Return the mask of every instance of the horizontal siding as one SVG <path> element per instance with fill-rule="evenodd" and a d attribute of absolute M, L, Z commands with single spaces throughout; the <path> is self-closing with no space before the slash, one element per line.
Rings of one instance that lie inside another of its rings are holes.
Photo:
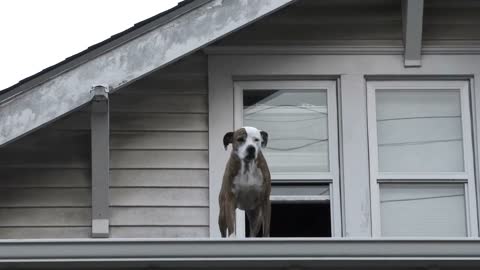
<path fill-rule="evenodd" d="M 185 114 L 173 113 L 127 113 L 123 114 L 117 113 L 112 113 L 111 120 L 111 131 L 133 131 L 137 130 L 146 131 L 208 131 L 208 118 L 207 114 L 183 113 Z"/>
<path fill-rule="evenodd" d="M 110 236 L 113 238 L 192 238 L 207 237 L 209 233 L 209 229 L 208 226 L 177 226 L 152 226 L 148 227 L 144 226 L 112 226 Z"/>
<path fill-rule="evenodd" d="M 208 128 L 207 59 L 205 55 L 197 53 L 189 56 L 136 82 L 110 96 L 111 117 L 110 122 L 111 172 L 110 202 L 111 206 L 111 237 L 208 237 Z M 90 110 L 87 106 L 1 149 L 0 150 L 0 238 L 90 238 L 91 230 Z"/>
<path fill-rule="evenodd" d="M 111 178 L 110 198 L 112 207 L 111 228 L 111 237 L 208 237 L 208 107 L 207 84 L 207 60 L 205 55 L 197 53 L 189 56 L 132 84 L 112 95 L 110 100 L 111 112 L 111 150 L 110 154 Z M 66 126 L 67 130 L 72 127 Z"/>
<path fill-rule="evenodd" d="M 241 33 L 229 38 L 227 42 L 221 43 L 225 45 L 293 45 L 293 43 L 306 45 L 318 43 L 323 43 L 327 40 L 347 41 L 352 40 L 395 40 L 400 41 L 402 37 L 397 25 L 384 25 L 379 28 L 377 24 L 369 23 L 371 24 L 355 25 L 342 24 L 333 26 L 331 25 L 311 25 L 307 26 L 283 24 L 259 24 L 245 30 Z M 372 31 L 366 31 L 367 28 Z M 376 30 L 376 27 L 381 29 Z"/>
<path fill-rule="evenodd" d="M 111 102 L 111 112 L 139 112 L 152 113 L 173 112 L 204 113 L 208 113 L 207 102 L 205 95 L 198 94 L 180 95 L 169 94 L 171 95 L 159 94 L 149 95 L 148 99 L 138 94 L 123 94 L 120 91 L 118 95 L 112 95 Z"/>
<path fill-rule="evenodd" d="M 208 170 L 198 170 L 194 169 L 190 170 L 162 169 L 137 170 L 133 169 L 117 169 L 110 172 L 111 187 L 187 187 L 199 187 L 208 188 Z"/>
<path fill-rule="evenodd" d="M 2 152 L 6 155 L 0 157 L 0 167 L 7 168 L 39 168 L 37 169 L 46 168 L 71 169 L 86 169 L 90 168 L 90 155 L 87 151 L 77 152 L 71 152 L 55 146 L 54 150 L 33 152 L 29 151 L 13 151 L 7 150 Z"/>
<path fill-rule="evenodd" d="M 208 169 L 208 151 L 183 150 L 111 150 L 111 161 L 110 163 L 111 169 L 156 169 L 161 168 L 192 169 Z"/>
<path fill-rule="evenodd" d="M 402 43 L 402 24 L 401 1 L 393 0 L 359 1 L 341 0 L 300 0 L 292 5 L 280 10 L 237 32 L 230 35 L 214 44 L 220 46 L 263 45 L 293 45 L 298 46 L 303 45 L 344 44 L 355 43 L 360 41 L 364 44 L 383 42 L 381 44 L 390 43 L 397 45 Z"/>
<path fill-rule="evenodd" d="M 480 40 L 480 31 L 478 31 L 480 24 L 480 6 L 478 1 L 464 0 L 449 1 L 443 0 L 426 0 L 424 9 L 423 32 L 423 40 L 430 44 L 438 42 L 455 42 L 456 44 L 460 44 L 465 41 Z"/>
<path fill-rule="evenodd" d="M 178 96 L 193 95 L 207 95 L 207 79 L 197 80 L 189 80 L 185 78 L 182 80 L 174 79 L 170 78 L 161 82 L 157 82 L 150 80 L 141 80 L 130 86 L 118 92 L 119 93 L 128 91 L 137 94 L 141 95 L 154 94 L 162 94 L 166 95 L 171 94 Z"/>
<path fill-rule="evenodd" d="M 154 207 L 166 207 L 173 206 L 171 207 L 181 206 L 204 207 L 208 206 L 208 188 L 163 188 L 143 187 L 139 188 L 135 187 L 130 187 L 126 188 L 110 188 L 110 197 L 111 206 L 116 206 L 145 207 L 149 206 Z"/>
<path fill-rule="evenodd" d="M 173 226 L 177 225 L 200 226 L 208 226 L 208 208 L 176 207 L 166 207 L 162 208 L 154 207 L 125 207 L 123 208 L 113 208 L 111 214 L 111 226 Z M 24 227 L 88 227 L 90 224 L 91 213 L 90 208 L 45 208 L 41 209 L 0 209 L 0 227 L 5 228 L 17 226 Z M 52 216 L 57 216 L 57 219 L 51 219 Z M 196 223 L 190 222 L 192 218 Z"/>
<path fill-rule="evenodd" d="M 134 112 L 126 113 L 115 112 L 117 113 L 111 113 L 110 125 L 112 133 L 119 131 L 206 131 L 208 130 L 208 114 L 188 113 L 132 113 Z M 70 116 L 68 119 L 60 120 L 58 126 L 60 130 L 80 131 L 89 130 L 90 116 L 88 112 L 84 112 Z M 148 96 L 143 97 L 148 99 Z"/>
<path fill-rule="evenodd" d="M 28 208 L 0 208 L 0 227 L 86 227 L 90 226 L 91 210 L 89 207 L 81 208 L 75 207 L 77 208 L 40 208 L 36 209 Z M 53 220 L 52 217 L 56 217 Z"/>
<path fill-rule="evenodd" d="M 86 120 L 84 124 L 88 127 L 84 130 L 61 130 L 60 124 L 56 122 L 22 138 L 0 149 L 0 239 L 43 238 L 84 238 L 90 236 L 91 222 L 90 159 L 90 133 L 88 129 L 89 119 Z M 83 113 L 75 112 L 60 120 L 74 119 Z M 79 126 L 74 120 L 70 126 Z"/>
<path fill-rule="evenodd" d="M 196 238 L 208 236 L 209 230 L 208 226 L 180 226 L 177 225 L 173 226 L 110 226 L 110 237 L 113 238 Z M 3 239 L 38 239 L 71 238 L 89 238 L 91 235 L 91 227 L 55 227 L 51 228 L 43 227 L 16 227 L 12 228 L 0 227 L 0 237 Z"/>
<path fill-rule="evenodd" d="M 208 170 L 202 169 L 179 170 L 171 169 L 165 169 L 137 170 L 128 169 L 124 170 L 111 170 L 110 175 L 111 187 L 126 187 L 130 186 L 137 187 L 208 187 Z M 90 169 L 1 169 L 2 174 L 1 181 L 1 188 L 90 188 Z"/>
<path fill-rule="evenodd" d="M 131 149 L 146 150 L 166 150 L 171 149 L 173 145 L 177 149 L 184 150 L 208 150 L 208 132 L 115 132 L 110 135 L 110 149 L 115 150 L 127 150 Z"/>
<path fill-rule="evenodd" d="M 2 152 L 5 151 L 19 152 L 23 153 L 28 152 L 32 153 L 43 152 L 51 152 L 59 149 L 54 146 L 62 146 L 61 150 L 66 153 L 70 152 L 86 154 L 89 154 L 89 149 L 85 149 L 84 145 L 90 145 L 90 133 L 89 128 L 83 131 L 57 130 L 58 126 L 56 122 L 54 125 L 44 129 L 41 129 L 30 136 L 26 136 L 18 143 L 13 143 L 2 148 Z M 89 119 L 86 119 L 85 125 L 89 125 Z M 77 112 L 72 115 L 78 114 Z"/>
<path fill-rule="evenodd" d="M 114 226 L 179 226 L 183 225 L 190 226 L 208 226 L 208 207 L 200 208 L 176 207 L 165 207 L 161 208 L 157 207 L 125 207 L 123 208 L 113 208 L 111 216 L 111 225 Z"/>
<path fill-rule="evenodd" d="M 79 227 L 23 227 L 15 226 L 13 227 L 0 227 L 0 239 L 48 239 L 71 238 L 89 238 L 91 234 L 91 226 Z"/>
<path fill-rule="evenodd" d="M 87 207 L 91 205 L 91 193 L 90 188 L 69 188 L 0 188 L 0 207 L 26 207 L 30 208 L 43 207 Z"/>
<path fill-rule="evenodd" d="M 301 46 L 306 45 L 370 45 L 399 45 L 403 44 L 402 13 L 401 1 L 395 0 L 376 0 L 362 1 L 340 0 L 299 0 L 298 2 L 258 21 L 218 41 L 213 45 L 220 46 L 253 46 L 272 45 L 276 46 L 289 45 Z M 423 21 L 422 40 L 426 45 L 450 45 L 466 45 L 477 44 L 480 39 L 480 15 L 480 3 L 476 0 L 425 0 Z"/>
<path fill-rule="evenodd" d="M 65 168 L 55 169 L 41 168 L 37 169 L 33 168 L 11 169 L 2 168 L 0 170 L 2 174 L 0 185 L 1 188 L 56 188 L 60 187 L 69 188 L 76 188 L 80 187 L 87 188 L 91 187 L 90 169 L 69 169 Z"/>

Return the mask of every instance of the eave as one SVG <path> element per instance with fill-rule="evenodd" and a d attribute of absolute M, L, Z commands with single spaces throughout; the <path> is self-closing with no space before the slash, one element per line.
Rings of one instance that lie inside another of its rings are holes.
<path fill-rule="evenodd" d="M 0 269 L 15 266 L 34 268 L 46 267 L 50 268 L 61 267 L 103 268 L 108 267 L 122 268 L 127 267 L 189 267 L 193 268 L 260 267 L 264 268 L 281 267 L 337 267 L 360 266 L 370 267 L 381 266 L 414 267 L 451 266 L 480 266 L 480 240 L 463 238 L 425 239 L 329 239 L 312 238 L 305 239 L 271 238 L 267 239 L 154 239 L 52 240 L 30 240 L 0 241 Z"/>

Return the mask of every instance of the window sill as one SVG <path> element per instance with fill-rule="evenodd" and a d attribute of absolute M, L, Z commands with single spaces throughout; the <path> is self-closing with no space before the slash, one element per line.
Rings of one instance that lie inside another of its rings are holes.
<path fill-rule="evenodd" d="M 238 267 L 241 262 L 241 267 L 280 267 L 299 266 L 303 267 L 328 266 L 382 266 L 392 265 L 410 267 L 445 266 L 480 266 L 480 238 L 410 239 L 324 239 L 316 238 L 304 239 L 272 238 L 270 239 L 102 239 L 71 239 L 25 240 L 0 240 L 0 268 L 11 267 L 22 262 L 22 266 L 37 267 L 52 267 L 60 265 L 64 267 L 182 267 Z"/>

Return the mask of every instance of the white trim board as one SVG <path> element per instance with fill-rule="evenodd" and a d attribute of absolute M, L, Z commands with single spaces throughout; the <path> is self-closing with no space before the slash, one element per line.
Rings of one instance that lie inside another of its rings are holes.
<path fill-rule="evenodd" d="M 0 268 L 9 269 L 20 267 L 35 269 L 77 268 L 81 269 L 130 268 L 170 268 L 207 269 L 248 268 L 256 269 L 273 268 L 286 269 L 294 267 L 306 268 L 345 267 L 353 269 L 360 267 L 379 267 L 390 268 L 393 264 L 401 269 L 421 268 L 428 269 L 433 265 L 455 269 L 468 266 L 476 270 L 480 265 L 480 241 L 476 239 L 461 239 L 457 238 L 445 239 L 330 239 L 280 238 L 260 239 L 238 239 L 159 239 L 77 240 L 17 240 L 0 242 Z"/>
<path fill-rule="evenodd" d="M 336 45 L 310 45 L 302 46 L 294 45 L 276 46 L 268 45 L 262 46 L 258 45 L 254 46 L 209 46 L 202 50 L 207 54 L 212 55 L 300 55 L 404 55 L 404 47 L 401 45 L 390 44 L 378 45 L 366 45 L 344 44 Z M 421 55 L 476 55 L 480 54 L 480 45 L 476 44 L 441 44 L 423 45 L 421 51 Z"/>

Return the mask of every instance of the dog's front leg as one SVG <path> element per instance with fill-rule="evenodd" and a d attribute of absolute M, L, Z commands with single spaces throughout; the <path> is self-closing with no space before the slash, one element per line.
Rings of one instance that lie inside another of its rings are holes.
<path fill-rule="evenodd" d="M 224 203 L 220 203 L 220 210 L 218 222 L 220 231 L 221 233 L 221 235 L 224 239 L 227 235 L 227 221 L 226 212 L 226 208 Z"/>
<path fill-rule="evenodd" d="M 270 231 L 271 213 L 271 203 L 269 199 L 268 199 L 264 202 L 263 207 L 263 217 L 262 215 L 263 221 L 263 237 L 270 237 Z"/>
<path fill-rule="evenodd" d="M 262 207 L 260 206 L 255 209 L 251 210 L 247 210 L 246 213 L 247 216 L 249 221 L 249 229 L 250 229 L 249 233 L 249 237 L 255 237 L 257 236 L 263 222 Z"/>
<path fill-rule="evenodd" d="M 228 236 L 231 237 L 235 237 L 236 235 L 236 211 L 235 213 L 236 207 L 236 203 L 234 199 L 229 199 L 225 204 L 225 211 L 226 223 L 228 231 Z"/>

